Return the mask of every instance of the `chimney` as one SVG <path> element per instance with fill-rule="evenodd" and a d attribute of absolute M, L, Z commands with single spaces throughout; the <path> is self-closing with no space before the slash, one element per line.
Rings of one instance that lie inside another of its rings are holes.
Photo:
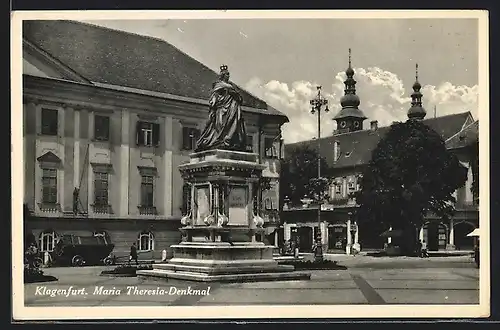
<path fill-rule="evenodd" d="M 378 129 L 378 121 L 376 120 L 374 120 L 370 122 L 370 127 L 371 131 L 374 131 Z"/>

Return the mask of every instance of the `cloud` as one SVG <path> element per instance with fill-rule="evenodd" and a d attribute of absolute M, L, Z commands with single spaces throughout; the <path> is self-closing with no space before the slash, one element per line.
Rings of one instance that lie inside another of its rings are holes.
<path fill-rule="evenodd" d="M 287 115 L 291 121 L 283 126 L 283 136 L 287 144 L 317 137 L 317 117 L 310 113 L 310 106 L 309 101 L 317 94 L 316 82 L 298 81 L 289 84 L 275 80 L 264 82 L 255 77 L 244 86 L 247 90 Z M 380 126 L 390 125 L 394 121 L 404 121 L 411 102 L 412 86 L 405 87 L 402 80 L 395 74 L 377 67 L 355 68 L 356 89 L 361 101 L 360 108 L 368 118 L 365 122 L 363 127 L 368 128 L 370 120 L 378 120 Z M 421 91 L 423 95 L 423 105 L 426 109 L 428 118 L 434 116 L 434 106 L 437 106 L 437 115 L 439 116 L 467 111 L 471 111 L 474 117 L 477 118 L 477 108 L 478 86 L 456 86 L 449 82 L 445 82 L 438 86 L 424 85 Z M 339 72 L 330 86 L 323 86 L 322 95 L 328 99 L 330 112 L 322 114 L 321 123 L 322 137 L 331 135 L 336 126 L 332 118 L 340 109 L 340 98 L 344 92 L 344 81 L 346 77 L 344 72 Z"/>

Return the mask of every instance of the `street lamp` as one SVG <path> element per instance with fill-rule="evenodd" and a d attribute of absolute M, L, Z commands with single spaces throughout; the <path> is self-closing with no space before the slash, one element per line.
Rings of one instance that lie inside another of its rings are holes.
<path fill-rule="evenodd" d="M 317 119 L 318 133 L 317 137 L 318 149 L 317 155 L 318 177 L 318 184 L 320 184 L 321 178 L 321 117 L 322 107 L 325 106 L 324 111 L 325 113 L 329 112 L 328 105 L 328 100 L 321 95 L 321 86 L 317 86 L 317 93 L 316 97 L 310 100 L 311 110 L 311 114 L 317 114 Z M 320 244 L 322 244 L 321 233 L 321 205 L 320 196 L 318 196 L 318 215 L 317 213 L 318 221 L 318 235 L 317 239 L 319 240 Z M 317 257 L 322 258 L 322 247 L 320 250 L 321 255 Z"/>

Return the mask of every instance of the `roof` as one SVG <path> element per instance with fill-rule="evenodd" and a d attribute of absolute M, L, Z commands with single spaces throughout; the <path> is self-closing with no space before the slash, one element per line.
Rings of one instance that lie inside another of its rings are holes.
<path fill-rule="evenodd" d="M 162 39 L 139 35 L 127 32 L 75 21 L 49 20 L 34 20 L 32 21 L 23 21 L 23 38 L 41 49 L 76 73 L 92 82 L 133 88 L 199 99 L 208 99 L 212 87 L 212 83 L 218 79 L 219 74 Z M 285 115 L 277 110 L 269 107 L 266 102 L 252 95 L 240 87 L 235 85 L 242 95 L 244 106 L 263 109 L 263 113 L 285 117 Z"/>
<path fill-rule="evenodd" d="M 372 151 L 375 149 L 378 143 L 389 130 L 391 126 L 384 126 L 373 131 L 369 129 L 329 136 L 321 139 L 321 154 L 332 168 L 343 168 L 368 164 L 371 158 Z M 469 111 L 467 112 L 427 119 L 422 121 L 439 134 L 445 141 L 461 130 L 471 115 Z M 298 147 L 308 146 L 309 148 L 317 150 L 317 140 L 309 140 L 285 145 L 285 156 L 291 151 Z M 335 141 L 338 141 L 340 146 L 340 153 L 335 163 L 333 151 Z"/>
<path fill-rule="evenodd" d="M 367 118 L 364 114 L 359 108 L 355 107 L 343 107 L 337 114 L 333 119 L 339 119 L 351 117 L 366 119 Z"/>
<path fill-rule="evenodd" d="M 449 149 L 457 149 L 469 146 L 473 143 L 477 143 L 479 140 L 479 121 L 477 120 L 466 127 L 460 132 L 456 134 L 449 138 L 446 142 L 446 147 Z"/>

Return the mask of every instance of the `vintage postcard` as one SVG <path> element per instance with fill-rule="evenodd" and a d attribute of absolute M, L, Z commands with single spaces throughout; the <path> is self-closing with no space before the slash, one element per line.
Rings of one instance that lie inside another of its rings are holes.
<path fill-rule="evenodd" d="M 12 13 L 12 211 L 13 316 L 15 320 L 309 318 L 473 318 L 490 316 L 488 12 L 480 11 L 55 11 Z"/>

